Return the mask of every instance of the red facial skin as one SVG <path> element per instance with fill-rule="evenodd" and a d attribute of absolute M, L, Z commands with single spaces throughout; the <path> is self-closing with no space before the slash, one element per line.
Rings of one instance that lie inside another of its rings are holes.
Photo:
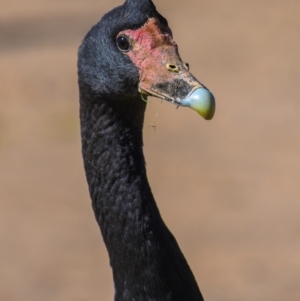
<path fill-rule="evenodd" d="M 172 38 L 172 33 L 170 29 L 162 24 L 155 18 L 150 18 L 142 27 L 136 30 L 125 30 L 119 33 L 118 36 L 122 35 L 127 37 L 131 45 L 131 49 L 124 55 L 128 55 L 132 61 L 139 70 L 140 74 L 139 88 L 144 92 L 157 97 L 173 101 L 180 101 L 176 96 L 169 93 L 156 87 L 159 83 L 171 83 L 175 79 L 179 79 L 187 84 L 191 86 L 191 90 L 196 86 L 202 85 L 188 72 L 186 64 L 183 63 L 179 55 L 177 45 Z M 171 70 L 167 65 L 172 65 L 176 67 L 175 69 Z"/>

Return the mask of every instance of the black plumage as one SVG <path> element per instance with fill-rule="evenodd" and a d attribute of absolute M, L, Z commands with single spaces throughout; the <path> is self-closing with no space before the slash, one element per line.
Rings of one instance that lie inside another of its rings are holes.
<path fill-rule="evenodd" d="M 92 28 L 83 41 L 78 53 L 78 72 L 80 96 L 80 110 L 82 149 L 85 170 L 94 212 L 108 251 L 114 279 L 116 301 L 155 301 L 199 301 L 203 299 L 193 275 L 175 239 L 162 220 L 154 199 L 147 179 L 144 156 L 142 148 L 143 144 L 142 131 L 146 102 L 142 100 L 139 87 L 141 79 L 141 67 L 137 66 L 129 56 L 116 47 L 116 39 L 119 33 L 125 30 L 139 30 L 151 19 L 164 28 L 168 26 L 166 19 L 159 14 L 151 0 L 127 0 L 124 4 L 104 15 L 100 22 Z M 184 75 L 183 65 L 176 50 L 176 62 Z M 174 81 L 178 81 L 178 75 L 174 73 Z M 181 85 L 177 83 L 177 89 Z M 152 56 L 150 51 L 147 55 Z M 172 93 L 166 91 L 167 95 Z"/>

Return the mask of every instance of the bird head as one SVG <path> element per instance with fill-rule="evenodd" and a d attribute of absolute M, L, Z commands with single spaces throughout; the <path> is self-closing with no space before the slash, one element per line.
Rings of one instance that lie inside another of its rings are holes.
<path fill-rule="evenodd" d="M 158 13 L 151 0 L 126 0 L 122 6 L 117 7 L 106 14 L 102 18 L 88 33 L 80 46 L 78 63 L 79 85 L 81 89 L 87 89 L 104 99 L 112 98 L 119 99 L 140 97 L 145 100 L 149 96 L 157 97 L 180 106 L 186 106 L 193 109 L 206 119 L 211 119 L 215 111 L 215 101 L 212 93 L 189 72 L 189 66 L 181 60 L 176 42 L 173 39 L 172 32 L 166 19 Z"/>

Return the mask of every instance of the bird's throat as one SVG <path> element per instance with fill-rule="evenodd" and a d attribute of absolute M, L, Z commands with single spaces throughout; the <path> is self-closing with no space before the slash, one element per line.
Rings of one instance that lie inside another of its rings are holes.
<path fill-rule="evenodd" d="M 81 102 L 81 119 L 82 149 L 86 174 L 95 215 L 100 227 L 110 257 L 110 261 L 113 268 L 118 266 L 118 271 L 124 269 L 128 270 L 129 266 L 123 266 L 129 259 L 136 258 L 140 252 L 147 252 L 147 241 L 153 233 L 155 227 L 161 227 L 161 219 L 149 186 L 146 174 L 145 163 L 142 148 L 142 132 L 145 103 L 140 99 L 123 102 L 115 100 L 101 100 L 91 103 L 87 101 Z M 134 101 L 139 102 L 137 105 Z"/>

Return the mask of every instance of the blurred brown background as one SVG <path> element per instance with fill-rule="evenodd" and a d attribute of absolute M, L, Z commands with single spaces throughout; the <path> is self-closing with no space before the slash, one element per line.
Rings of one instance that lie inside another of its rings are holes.
<path fill-rule="evenodd" d="M 300 101 L 299 96 L 300 68 L 300 1 L 256 0 L 241 1 L 191 0 L 156 0 L 157 9 L 168 19 L 184 60 L 190 63 L 192 73 L 213 91 L 217 100 L 217 110 L 214 120 L 207 122 L 190 110 L 163 103 L 156 125 L 156 130 L 150 127 L 161 102 L 151 98 L 145 121 L 145 150 L 149 179 L 164 219 L 176 237 L 194 272 L 206 301 L 300 300 Z M 0 301 L 50 301 L 113 300 L 113 284 L 106 251 L 92 212 L 81 160 L 78 115 L 78 96 L 76 66 L 76 51 L 85 33 L 107 11 L 123 1 L 77 0 L 0 0 L 0 186 Z"/>

